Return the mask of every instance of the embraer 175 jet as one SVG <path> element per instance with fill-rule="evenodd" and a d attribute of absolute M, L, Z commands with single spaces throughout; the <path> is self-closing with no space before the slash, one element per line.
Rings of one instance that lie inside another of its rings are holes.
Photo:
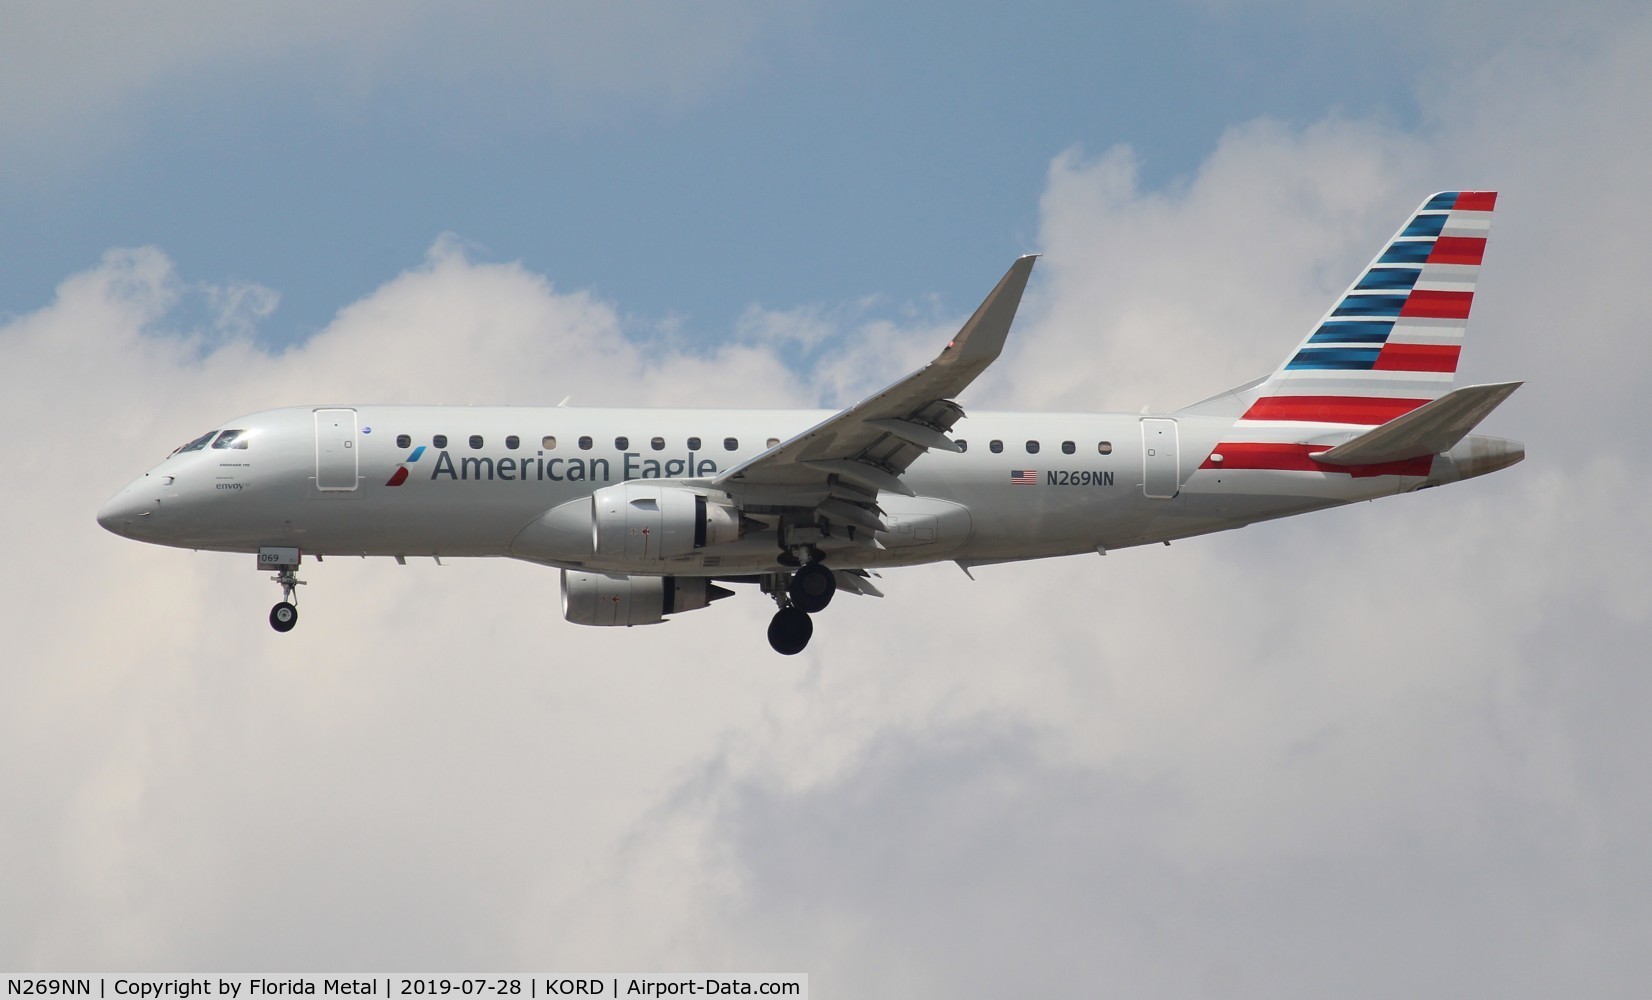
<path fill-rule="evenodd" d="M 368 405 L 295 406 L 242 416 L 187 443 L 111 499 L 97 515 L 100 525 L 124 537 L 171 546 L 255 554 L 283 591 L 269 618 L 278 632 L 294 628 L 301 556 L 506 556 L 560 568 L 564 617 L 581 625 L 634 626 L 702 608 L 732 592 L 720 584 L 754 584 L 778 604 L 767 638 L 782 655 L 805 649 L 817 614 L 840 592 L 881 597 L 875 570 L 951 559 L 963 568 L 1158 543 L 1480 476 L 1522 460 L 1520 443 L 1469 433 L 1522 383 L 1452 387 L 1496 195 L 1490 192 L 1449 192 L 1429 197 L 1272 374 L 1171 413 L 973 413 L 954 401 L 1000 354 L 1035 259 L 1021 257 L 934 361 L 841 412 Z"/>

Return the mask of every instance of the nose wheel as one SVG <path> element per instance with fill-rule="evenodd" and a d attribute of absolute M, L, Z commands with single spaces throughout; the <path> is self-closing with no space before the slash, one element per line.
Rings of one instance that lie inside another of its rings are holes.
<path fill-rule="evenodd" d="M 290 631 L 296 626 L 298 618 L 298 610 L 296 606 L 296 588 L 306 583 L 296 578 L 296 564 L 281 564 L 276 566 L 278 574 L 270 578 L 282 586 L 282 601 L 273 606 L 269 615 L 269 621 L 272 628 L 278 632 L 284 633 Z"/>
<path fill-rule="evenodd" d="M 272 628 L 279 632 L 286 632 L 291 630 L 296 626 L 298 615 L 297 607 L 292 603 L 285 601 L 275 604 L 268 617 Z"/>

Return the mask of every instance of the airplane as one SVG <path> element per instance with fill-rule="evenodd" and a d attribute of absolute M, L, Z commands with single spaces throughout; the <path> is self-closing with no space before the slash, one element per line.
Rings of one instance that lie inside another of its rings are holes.
<path fill-rule="evenodd" d="M 565 619 L 589 626 L 638 626 L 706 607 L 750 584 L 777 603 L 767 640 L 782 655 L 802 652 L 813 634 L 813 619 L 840 593 L 881 597 L 879 570 L 949 560 L 964 568 L 1161 543 L 1482 476 L 1523 460 L 1519 442 L 1470 433 L 1523 382 L 1452 387 L 1497 194 L 1447 191 L 1428 198 L 1272 373 L 1178 410 L 1158 414 L 966 412 L 955 399 L 1000 355 L 1037 256 L 1021 256 L 934 360 L 844 410 L 831 411 L 325 404 L 287 407 L 241 416 L 189 441 L 115 495 L 96 515 L 103 528 L 133 540 L 200 550 L 252 553 L 283 591 L 268 620 L 279 633 L 296 626 L 298 570 L 304 557 L 507 557 L 558 568 Z"/>

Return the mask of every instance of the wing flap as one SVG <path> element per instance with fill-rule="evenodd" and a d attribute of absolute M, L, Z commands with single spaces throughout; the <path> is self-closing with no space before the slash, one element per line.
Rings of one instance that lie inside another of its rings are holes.
<path fill-rule="evenodd" d="M 861 570 L 844 570 L 840 569 L 833 572 L 839 588 L 847 592 L 867 596 L 881 598 L 885 596 L 883 592 L 871 582 L 866 572 Z"/>
<path fill-rule="evenodd" d="M 839 476 L 874 492 L 887 491 L 907 496 L 916 496 L 915 492 L 896 475 L 869 462 L 843 459 L 806 460 L 798 464 L 807 468 Z"/>
<path fill-rule="evenodd" d="M 872 532 L 888 532 L 889 528 L 876 511 L 860 504 L 835 497 L 829 497 L 818 505 L 817 509 L 827 517 L 838 522 L 865 528 Z"/>
<path fill-rule="evenodd" d="M 902 440 L 922 448 L 941 450 L 957 453 L 961 450 L 957 444 L 940 431 L 932 427 L 906 419 L 869 419 L 866 425 L 885 431 Z"/>

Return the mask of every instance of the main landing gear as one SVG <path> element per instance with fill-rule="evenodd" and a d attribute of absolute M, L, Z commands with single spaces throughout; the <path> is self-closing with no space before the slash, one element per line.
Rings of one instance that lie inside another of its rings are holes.
<path fill-rule="evenodd" d="M 769 626 L 767 634 L 772 648 L 781 655 L 794 655 L 804 649 L 812 636 L 813 626 L 810 615 L 820 611 L 830 604 L 837 587 L 835 575 L 829 568 L 816 560 L 801 565 L 788 582 L 778 574 L 765 587 L 779 607 Z"/>

